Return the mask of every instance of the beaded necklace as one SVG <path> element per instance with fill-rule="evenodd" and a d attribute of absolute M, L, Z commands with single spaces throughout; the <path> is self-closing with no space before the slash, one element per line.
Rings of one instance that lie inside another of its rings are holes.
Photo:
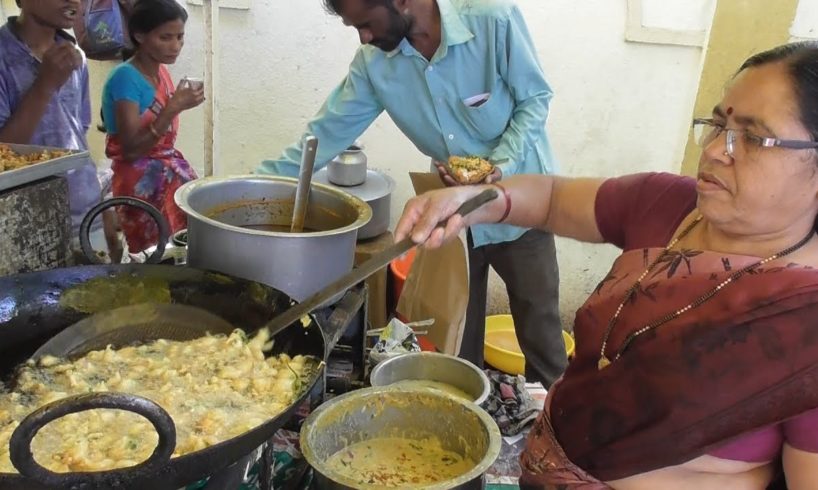
<path fill-rule="evenodd" d="M 664 256 L 702 220 L 702 216 L 698 215 L 677 237 L 673 239 L 640 276 L 628 291 L 609 322 L 603 337 L 597 369 L 601 370 L 618 360 L 631 343 L 639 336 L 655 329 L 679 317 L 683 314 L 700 306 L 713 297 L 722 289 L 745 274 L 769 262 L 790 254 L 806 245 L 815 233 L 812 229 L 803 239 L 794 245 L 738 270 L 712 289 L 697 298 L 685 306 L 651 322 L 627 336 L 622 345 L 616 352 L 612 361 L 605 353 L 610 335 L 618 319 L 625 304 L 632 298 L 644 279 L 654 268 Z"/>

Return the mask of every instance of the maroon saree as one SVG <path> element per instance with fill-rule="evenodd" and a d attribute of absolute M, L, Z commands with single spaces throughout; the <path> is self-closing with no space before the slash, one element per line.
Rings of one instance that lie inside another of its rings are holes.
<path fill-rule="evenodd" d="M 743 434 L 793 417 L 818 406 L 818 270 L 793 264 L 783 266 L 772 264 L 741 277 L 704 304 L 653 331 L 637 337 L 617 361 L 600 371 L 597 367 L 604 330 L 626 292 L 662 248 L 632 249 L 619 257 L 608 275 L 578 312 L 575 323 L 576 355 L 561 381 L 551 389 L 550 417 L 544 413 L 533 429 L 521 461 L 525 474 L 521 484 L 551 488 L 606 489 L 604 482 L 687 462 Z M 606 353 L 612 359 L 629 333 L 687 304 L 757 258 L 687 250 L 673 250 L 664 256 L 623 310 L 618 323 L 612 331 Z"/>

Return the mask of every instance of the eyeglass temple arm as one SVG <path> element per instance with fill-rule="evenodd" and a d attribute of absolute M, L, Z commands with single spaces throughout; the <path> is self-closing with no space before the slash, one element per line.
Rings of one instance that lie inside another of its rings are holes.
<path fill-rule="evenodd" d="M 794 149 L 814 149 L 818 148 L 818 142 L 811 141 L 791 140 L 784 140 L 772 138 L 764 138 L 764 146 L 777 146 L 785 148 Z"/>

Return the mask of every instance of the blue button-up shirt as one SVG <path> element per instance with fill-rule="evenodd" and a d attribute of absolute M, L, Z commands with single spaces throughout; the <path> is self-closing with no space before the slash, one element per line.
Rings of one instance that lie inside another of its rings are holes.
<path fill-rule="evenodd" d="M 83 66 L 74 72 L 54 95 L 28 144 L 78 150 L 88 150 L 86 135 L 91 121 L 91 110 L 89 90 L 89 76 L 87 64 L 83 59 Z M 0 30 L 0 127 L 4 126 L 36 79 L 41 63 L 26 45 L 17 38 L 7 23 Z M 69 200 L 73 236 L 77 236 L 80 223 L 87 211 L 101 201 L 101 189 L 95 166 L 89 157 L 86 165 L 68 172 Z M 59 31 L 58 42 L 75 42 L 68 34 Z M 101 220 L 97 220 L 97 227 L 101 226 Z M 16 18 L 10 18 L 8 22 L 14 22 Z"/>
<path fill-rule="evenodd" d="M 545 127 L 552 92 L 546 81 L 525 22 L 517 6 L 507 0 L 436 0 L 441 14 L 442 34 L 441 44 L 431 61 L 427 61 L 406 39 L 391 53 L 366 44 L 358 49 L 347 76 L 332 92 L 319 112 L 308 125 L 307 132 L 316 136 L 319 141 L 316 168 L 324 166 L 335 156 L 352 144 L 384 110 L 422 153 L 443 162 L 451 155 L 480 155 L 500 164 L 503 175 L 552 173 L 556 170 Z M 515 240 L 527 230 L 507 225 L 480 225 L 471 228 L 475 246 Z M 301 158 L 300 143 L 286 149 L 279 159 L 263 161 L 258 172 L 296 177 Z M 486 102 L 476 105 L 471 101 L 487 97 Z"/>

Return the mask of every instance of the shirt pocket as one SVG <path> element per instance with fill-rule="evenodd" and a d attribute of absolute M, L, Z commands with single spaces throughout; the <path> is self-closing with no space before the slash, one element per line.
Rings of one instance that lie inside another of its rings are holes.
<path fill-rule="evenodd" d="M 487 100 L 479 106 L 467 106 L 464 100 L 477 94 L 470 94 L 460 100 L 460 110 L 462 114 L 465 128 L 472 137 L 485 141 L 497 139 L 502 135 L 509 124 L 514 106 L 514 101 L 505 84 L 501 83 L 490 92 Z"/>

